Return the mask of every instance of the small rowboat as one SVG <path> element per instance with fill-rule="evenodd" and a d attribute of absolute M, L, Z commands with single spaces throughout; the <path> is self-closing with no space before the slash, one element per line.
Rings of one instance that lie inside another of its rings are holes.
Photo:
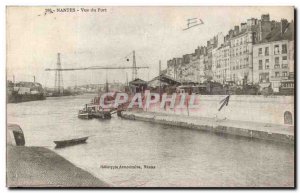
<path fill-rule="evenodd" d="M 86 139 L 87 141 L 88 137 L 83 137 L 81 138 L 76 138 L 68 140 L 54 141 L 55 145 L 56 143 L 56 148 L 60 148 L 68 146 L 76 145 L 79 144 L 86 143 Z"/>

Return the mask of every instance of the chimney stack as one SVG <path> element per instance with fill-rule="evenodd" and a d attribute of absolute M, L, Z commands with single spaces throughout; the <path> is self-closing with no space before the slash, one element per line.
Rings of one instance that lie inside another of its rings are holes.
<path fill-rule="evenodd" d="M 247 23 L 241 23 L 241 30 L 242 32 L 247 30 Z"/>
<path fill-rule="evenodd" d="M 211 46 L 210 45 L 210 41 L 207 41 L 207 47 Z"/>
<path fill-rule="evenodd" d="M 239 32 L 239 26 L 234 26 L 234 33 L 236 36 Z"/>
<path fill-rule="evenodd" d="M 261 17 L 261 21 L 264 22 L 269 22 L 270 20 L 270 15 L 268 14 L 262 14 Z"/>
<path fill-rule="evenodd" d="M 288 26 L 288 21 L 285 19 L 281 19 L 280 25 L 280 29 L 281 35 L 283 35 L 285 31 Z"/>

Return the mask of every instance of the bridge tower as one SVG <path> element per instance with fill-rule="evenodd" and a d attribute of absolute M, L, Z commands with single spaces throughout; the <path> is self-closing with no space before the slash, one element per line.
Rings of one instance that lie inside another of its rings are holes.
<path fill-rule="evenodd" d="M 59 96 L 63 95 L 63 80 L 61 63 L 60 58 L 60 53 L 58 53 L 57 56 L 57 67 L 55 73 L 55 91 Z"/>

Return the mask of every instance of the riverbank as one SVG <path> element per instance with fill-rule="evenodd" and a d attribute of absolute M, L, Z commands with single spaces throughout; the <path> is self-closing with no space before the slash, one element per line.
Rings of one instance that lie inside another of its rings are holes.
<path fill-rule="evenodd" d="M 11 146 L 7 146 L 7 186 L 10 187 L 108 187 L 109 185 L 95 177 L 89 173 L 77 167 L 62 157 L 50 150 L 42 147 L 29 147 L 17 146 L 19 147 Z"/>
<path fill-rule="evenodd" d="M 138 112 L 122 111 L 122 117 L 127 119 L 144 121 L 162 124 L 183 127 L 193 129 L 203 130 L 211 132 L 227 134 L 260 139 L 294 144 L 294 126 L 290 126 L 275 124 L 244 121 L 240 121 L 224 119 L 211 118 L 197 117 L 181 115 L 164 113 L 150 112 Z"/>

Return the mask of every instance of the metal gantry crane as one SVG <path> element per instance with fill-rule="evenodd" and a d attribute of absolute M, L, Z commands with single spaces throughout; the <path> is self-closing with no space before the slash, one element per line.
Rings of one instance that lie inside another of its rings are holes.
<path fill-rule="evenodd" d="M 48 68 L 44 70 L 47 71 L 55 71 L 55 88 L 56 92 L 60 95 L 62 95 L 63 91 L 63 86 L 62 79 L 63 81 L 62 71 L 69 71 L 88 70 L 112 70 L 117 70 L 132 69 L 132 78 L 133 80 L 137 78 L 137 69 L 143 69 L 150 68 L 147 66 L 136 66 L 135 51 L 133 51 L 133 65 L 131 66 L 119 66 L 115 67 L 109 66 L 93 66 L 89 67 L 73 68 L 62 68 L 61 65 L 60 57 L 60 53 L 58 53 L 57 64 L 57 68 L 52 69 Z"/>
<path fill-rule="evenodd" d="M 122 66 L 116 67 L 100 66 L 92 66 L 94 67 L 90 67 L 74 68 L 60 68 L 50 69 L 48 68 L 44 70 L 47 71 L 68 71 L 85 70 L 92 70 L 109 69 L 136 69 L 149 68 L 148 66 L 144 66 L 128 67 L 120 67 Z"/>

